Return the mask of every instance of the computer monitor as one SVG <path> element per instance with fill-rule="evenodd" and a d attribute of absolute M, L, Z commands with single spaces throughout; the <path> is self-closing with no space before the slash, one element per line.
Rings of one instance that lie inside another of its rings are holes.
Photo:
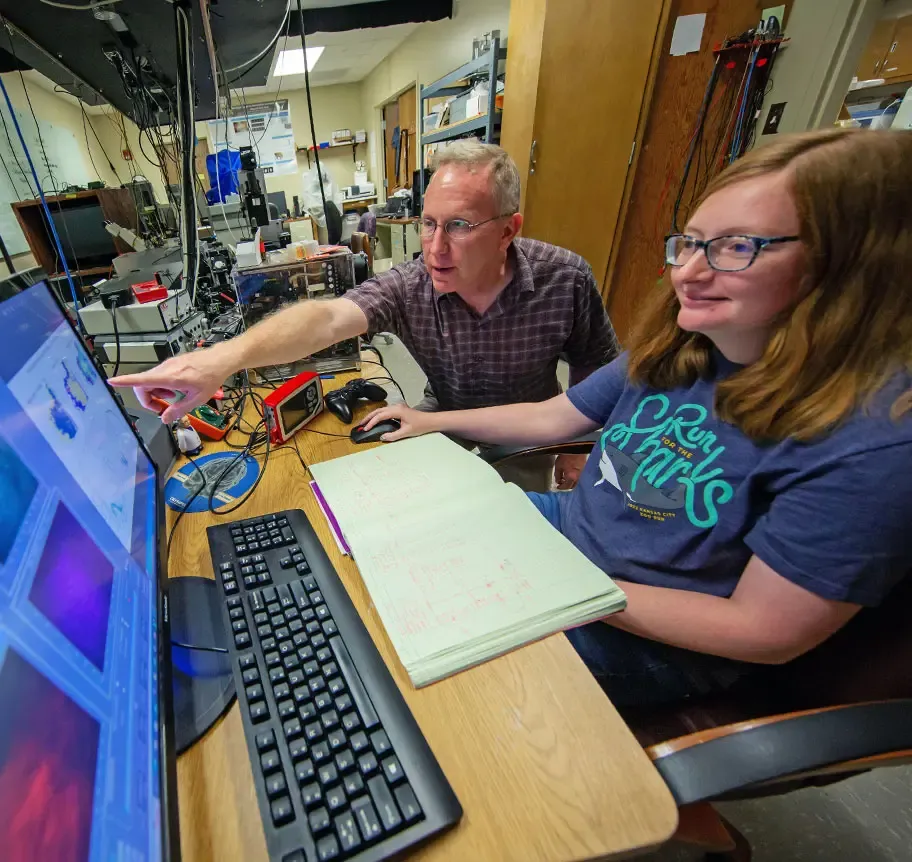
<path fill-rule="evenodd" d="M 106 220 L 100 204 L 91 202 L 77 205 L 62 205 L 58 208 L 52 204 L 51 209 L 53 223 L 61 243 L 68 267 L 74 269 L 91 267 L 97 265 L 109 265 L 111 261 L 118 253 L 113 237 L 105 228 Z"/>
<path fill-rule="evenodd" d="M 5 860 L 159 860 L 178 856 L 169 654 L 170 640 L 159 555 L 162 511 L 154 465 L 44 281 L 18 291 L 0 291 L 0 549 L 0 856 Z"/>
<path fill-rule="evenodd" d="M 267 193 L 267 197 L 268 203 L 275 205 L 278 211 L 278 217 L 284 217 L 288 212 L 287 199 L 284 191 L 277 192 L 271 192 Z M 276 218 L 275 212 L 270 211 L 270 218 Z"/>

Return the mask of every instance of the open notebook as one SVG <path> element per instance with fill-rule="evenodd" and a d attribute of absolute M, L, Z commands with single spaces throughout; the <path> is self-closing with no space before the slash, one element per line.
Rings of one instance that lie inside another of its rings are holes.
<path fill-rule="evenodd" d="M 503 483 L 498 474 L 484 461 L 438 433 L 375 448 L 312 466 L 313 476 L 338 522 L 393 645 L 415 686 L 423 686 L 560 630 L 597 619 L 625 608 L 625 593 L 545 520 L 518 486 Z"/>

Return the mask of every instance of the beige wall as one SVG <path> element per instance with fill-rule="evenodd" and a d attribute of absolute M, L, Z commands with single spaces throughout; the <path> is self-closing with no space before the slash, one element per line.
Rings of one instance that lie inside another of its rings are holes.
<path fill-rule="evenodd" d="M 801 131 L 826 126 L 835 122 L 861 55 L 876 21 L 884 11 L 884 0 L 796 0 L 785 24 L 785 34 L 790 40 L 777 58 L 773 72 L 773 87 L 764 100 L 764 109 L 759 121 L 755 147 L 776 139 L 776 135 L 760 136 L 770 105 L 786 101 L 780 133 Z"/>
<path fill-rule="evenodd" d="M 318 142 L 330 140 L 332 130 L 347 128 L 353 131 L 366 128 L 361 99 L 361 83 L 315 87 L 311 90 L 314 115 L 314 124 Z M 303 147 L 311 144 L 311 136 L 306 95 L 304 88 L 278 94 L 280 98 L 288 98 L 296 146 Z M 351 147 L 320 151 L 321 163 L 328 171 L 336 186 L 346 186 L 354 183 L 354 164 Z M 308 170 L 307 155 L 301 151 L 298 155 L 298 173 L 266 177 L 267 192 L 284 191 L 289 209 L 293 207 L 293 195 L 301 195 L 302 177 Z M 257 94 L 246 97 L 249 104 L 266 101 L 274 96 Z M 357 156 L 359 160 L 367 161 L 367 145 L 358 145 Z"/>
<path fill-rule="evenodd" d="M 455 4 L 454 18 L 422 24 L 414 31 L 362 81 L 363 113 L 372 138 L 370 161 L 371 178 L 382 185 L 383 173 L 381 163 L 383 151 L 380 108 L 414 83 L 425 86 L 472 59 L 472 38 L 499 28 L 503 39 L 507 38 L 510 0 L 460 0 Z M 420 123 L 421 110 L 417 114 Z"/>
<path fill-rule="evenodd" d="M 116 185 L 115 179 L 109 168 L 90 129 L 87 127 L 89 143 L 86 147 L 86 134 L 83 128 L 82 115 L 76 99 L 52 92 L 53 84 L 45 78 L 43 84 L 39 82 L 39 73 L 28 71 L 24 73 L 28 95 L 37 117 L 41 120 L 52 123 L 59 128 L 67 130 L 72 133 L 84 156 L 86 167 L 92 172 L 92 159 L 100 173 L 99 179 L 111 185 Z M 3 74 L 2 77 L 15 109 L 28 113 L 29 108 L 19 75 L 13 72 Z M 13 142 L 18 149 L 18 142 Z"/>
<path fill-rule="evenodd" d="M 160 202 L 168 201 L 160 169 L 146 159 L 139 145 L 139 130 L 128 118 L 124 120 L 128 145 L 134 157 L 131 164 L 122 158 L 123 134 L 119 127 L 120 116 L 114 109 L 106 108 L 105 113 L 93 116 L 92 121 L 117 170 L 126 182 L 134 172 L 144 175 L 152 183 Z M 332 131 L 341 128 L 360 129 L 365 128 L 362 106 L 360 83 L 312 88 L 312 95 L 316 130 L 318 141 L 328 140 Z M 301 147 L 311 142 L 311 138 L 305 89 L 279 93 L 279 98 L 288 98 L 296 144 Z M 354 164 L 350 147 L 321 152 L 321 158 L 337 185 L 349 185 L 353 183 Z M 302 174 L 307 171 L 307 159 L 305 153 L 299 153 L 297 173 L 266 177 L 267 192 L 284 191 L 289 208 L 293 207 L 292 195 L 300 195 Z M 247 103 L 254 104 L 274 98 L 275 94 L 256 94 L 247 96 Z M 208 123 L 201 121 L 195 125 L 198 138 L 208 138 Z M 358 159 L 367 161 L 367 148 L 362 144 L 358 150 Z M 149 156 L 155 156 L 147 140 L 143 144 Z"/>

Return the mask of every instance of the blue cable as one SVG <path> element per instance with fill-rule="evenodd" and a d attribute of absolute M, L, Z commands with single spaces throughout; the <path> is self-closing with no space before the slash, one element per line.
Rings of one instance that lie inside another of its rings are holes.
<path fill-rule="evenodd" d="M 68 280 L 75 308 L 78 309 L 79 305 L 75 284 L 69 270 L 59 237 L 41 185 L 7 90 L 1 76 L 0 79 L 0 86 L 10 114 L 32 174 L 46 218 L 50 227 L 56 249 Z M 76 317 L 80 329 L 82 329 L 82 322 L 77 312 Z"/>

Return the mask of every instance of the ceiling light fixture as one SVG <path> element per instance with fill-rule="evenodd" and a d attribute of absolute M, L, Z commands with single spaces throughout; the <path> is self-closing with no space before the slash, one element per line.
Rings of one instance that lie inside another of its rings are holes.
<path fill-rule="evenodd" d="M 302 48 L 281 50 L 273 75 L 277 77 L 285 75 L 301 74 L 305 72 L 304 52 Z M 323 52 L 325 47 L 307 47 L 307 72 L 312 71 Z"/>

